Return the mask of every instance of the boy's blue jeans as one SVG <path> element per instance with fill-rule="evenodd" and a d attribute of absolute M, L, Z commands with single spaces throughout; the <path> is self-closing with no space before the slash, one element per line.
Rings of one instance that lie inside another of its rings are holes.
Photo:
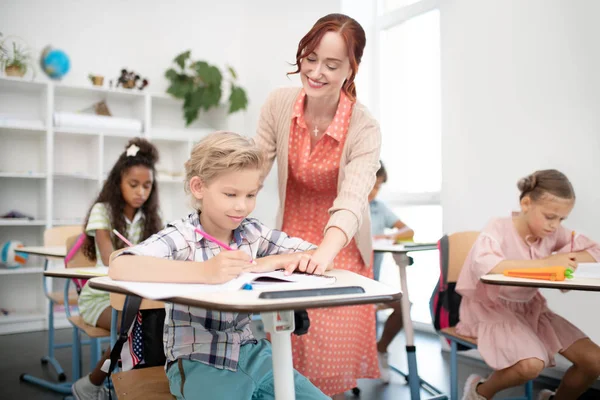
<path fill-rule="evenodd" d="M 241 346 L 237 372 L 219 369 L 196 361 L 180 360 L 170 366 L 167 372 L 171 393 L 178 399 L 216 400 L 221 399 L 251 400 L 274 399 L 274 382 L 273 378 L 271 344 L 264 339 L 255 344 L 248 344 Z M 295 391 L 297 400 L 330 399 L 317 388 L 306 378 L 294 370 Z"/>

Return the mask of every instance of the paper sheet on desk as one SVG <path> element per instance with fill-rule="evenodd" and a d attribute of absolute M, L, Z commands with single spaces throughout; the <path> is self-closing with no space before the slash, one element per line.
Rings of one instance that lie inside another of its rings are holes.
<path fill-rule="evenodd" d="M 240 290 L 244 284 L 249 283 L 258 286 L 262 289 L 280 289 L 283 287 L 295 288 L 302 287 L 320 287 L 330 285 L 336 282 L 336 278 L 331 276 L 320 276 L 305 274 L 293 274 L 289 276 L 285 276 L 282 270 L 265 273 L 243 273 L 238 277 L 226 283 L 216 285 L 200 284 L 159 283 L 137 282 L 115 281 L 113 283 L 120 287 L 147 299 L 154 300 L 159 300 L 167 298 L 203 293 L 210 293 Z"/>
<path fill-rule="evenodd" d="M 580 263 L 575 271 L 574 270 L 573 276 L 576 278 L 587 278 L 600 279 L 600 263 Z"/>

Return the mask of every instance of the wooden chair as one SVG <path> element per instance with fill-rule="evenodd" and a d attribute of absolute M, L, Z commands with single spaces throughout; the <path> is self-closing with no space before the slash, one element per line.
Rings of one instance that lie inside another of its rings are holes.
<path fill-rule="evenodd" d="M 62 291 L 49 291 L 46 277 L 42 275 L 44 292 L 49 302 L 48 309 L 48 354 L 40 359 L 43 365 L 50 363 L 57 373 L 60 382 L 66 381 L 66 376 L 62 368 L 54 356 L 54 352 L 56 349 L 72 347 L 73 343 L 63 343 L 55 344 L 54 311 L 54 306 L 64 306 L 66 311 L 71 305 L 77 305 L 77 301 L 78 297 L 76 291 L 69 291 L 67 303 L 65 305 L 64 294 Z M 82 231 L 82 227 L 78 225 L 66 226 L 56 227 L 45 230 L 44 235 L 44 247 L 64 246 L 68 238 L 74 235 L 79 235 Z M 48 270 L 49 262 L 49 258 L 45 258 L 44 271 Z"/>
<path fill-rule="evenodd" d="M 448 284 L 457 282 L 461 270 L 469 253 L 480 232 L 471 231 L 454 233 L 448 236 L 448 247 L 440 246 L 440 259 L 443 260 L 447 254 L 448 263 L 447 280 Z M 439 333 L 444 337 L 450 341 L 451 349 L 451 357 L 450 366 L 451 370 L 450 381 L 450 400 L 458 400 L 458 367 L 457 356 L 459 344 L 471 349 L 477 349 L 477 339 L 463 336 L 456 333 L 456 327 L 450 327 L 441 330 Z M 531 380 L 525 384 L 525 395 L 512 400 L 532 400 L 533 396 L 533 382 Z"/>
<path fill-rule="evenodd" d="M 112 379 L 115 392 L 119 400 L 173 400 L 174 398 L 170 392 L 168 379 L 163 366 L 158 366 L 115 373 Z"/>
<path fill-rule="evenodd" d="M 174 398 L 170 392 L 168 380 L 163 366 L 145 368 L 119 372 L 112 374 L 112 380 L 115 392 L 119 400 L 171 400 Z M 113 310 L 113 321 L 116 321 L 117 312 L 123 310 L 125 296 L 120 294 L 111 293 L 110 297 Z M 161 309 L 165 307 L 163 302 L 143 299 L 139 310 L 156 309 Z M 113 322 L 113 327 L 110 329 L 116 334 L 116 322 Z"/>

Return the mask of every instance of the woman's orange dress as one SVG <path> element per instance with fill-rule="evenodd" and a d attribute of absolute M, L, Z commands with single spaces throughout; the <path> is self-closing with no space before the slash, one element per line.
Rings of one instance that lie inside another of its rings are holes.
<path fill-rule="evenodd" d="M 346 139 L 353 104 L 342 92 L 335 118 L 323 136 L 311 151 L 310 133 L 305 123 L 303 109 L 305 94 L 302 90 L 294 106 L 289 143 L 289 170 L 282 230 L 289 235 L 299 237 L 318 245 L 323 239 L 325 227 L 330 217 L 328 211 L 337 195 L 337 187 L 341 153 Z M 379 373 L 376 348 L 376 332 L 374 305 L 355 306 L 308 310 L 310 321 L 309 333 L 301 336 L 292 335 L 293 357 L 294 367 L 327 395 L 331 396 L 355 387 L 357 378 L 379 378 Z M 354 240 L 337 255 L 334 268 L 351 271 L 373 279 L 372 268 L 366 268 Z"/>

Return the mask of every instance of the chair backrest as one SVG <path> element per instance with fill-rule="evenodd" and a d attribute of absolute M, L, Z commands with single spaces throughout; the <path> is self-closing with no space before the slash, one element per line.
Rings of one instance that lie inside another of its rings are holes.
<path fill-rule="evenodd" d="M 96 261 L 88 258 L 83 252 L 80 248 L 76 249 L 74 254 L 72 254 L 70 258 L 66 260 L 65 267 L 67 268 L 71 268 L 92 267 L 96 266 Z M 80 239 L 81 233 L 67 238 L 66 242 L 67 254 L 70 254 L 72 248 L 76 245 L 80 246 L 82 244 L 77 242 Z"/>
<path fill-rule="evenodd" d="M 54 227 L 44 231 L 44 246 L 48 247 L 53 246 L 63 246 L 66 242 L 69 237 L 80 234 L 83 230 L 81 225 L 70 225 L 66 226 Z"/>
<path fill-rule="evenodd" d="M 468 254 L 479 234 L 479 232 L 468 231 L 470 232 L 460 232 L 445 236 L 441 238 L 438 244 L 440 260 L 440 277 L 438 282 L 432 293 L 430 300 L 430 311 L 434 328 L 438 331 L 455 326 L 459 321 L 459 314 L 461 299 L 460 294 L 455 290 L 456 282 Z"/>
<path fill-rule="evenodd" d="M 466 231 L 454 233 L 448 236 L 448 246 L 449 250 L 448 255 L 448 260 L 447 283 L 456 283 L 461 270 L 468 255 L 480 232 L 476 231 Z"/>

